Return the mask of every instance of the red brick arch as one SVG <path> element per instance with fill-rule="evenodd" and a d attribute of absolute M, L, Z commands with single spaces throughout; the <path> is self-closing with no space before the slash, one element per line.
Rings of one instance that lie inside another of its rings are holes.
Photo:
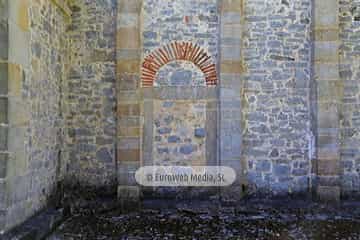
<path fill-rule="evenodd" d="M 142 65 L 142 72 L 141 79 L 143 87 L 149 87 L 153 86 L 157 73 L 161 67 L 173 61 L 180 60 L 192 62 L 195 65 L 204 73 L 206 81 L 206 86 L 217 85 L 217 77 L 216 66 L 212 59 L 205 50 L 198 45 L 190 42 L 172 42 L 155 50 L 144 58 Z"/>

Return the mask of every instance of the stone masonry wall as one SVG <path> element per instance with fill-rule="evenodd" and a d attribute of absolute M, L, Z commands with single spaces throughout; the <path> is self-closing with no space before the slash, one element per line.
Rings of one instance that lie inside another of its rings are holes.
<path fill-rule="evenodd" d="M 115 81 L 115 56 L 116 24 L 116 1 L 110 0 L 95 1 L 91 0 L 81 0 L 76 2 L 71 6 L 72 14 L 72 23 L 68 30 L 71 43 L 71 63 L 68 82 L 68 90 L 66 104 L 67 108 L 66 117 L 66 159 L 69 159 L 68 170 L 69 182 L 80 182 L 84 185 L 101 186 L 112 186 L 116 180 L 115 155 L 116 118 L 115 113 L 116 102 Z"/>
<path fill-rule="evenodd" d="M 311 10 L 312 6 L 310 0 L 289 1 L 271 0 L 264 1 L 246 0 L 245 5 L 245 22 L 246 26 L 244 35 L 243 56 L 247 70 L 243 80 L 243 114 L 244 118 L 243 141 L 243 153 L 248 165 L 248 181 L 259 192 L 285 193 L 294 192 L 303 192 L 308 189 L 311 166 L 309 156 L 309 148 L 312 138 L 310 130 L 311 124 L 309 102 L 309 92 L 311 57 L 311 40 L 310 36 L 311 24 Z"/>
<path fill-rule="evenodd" d="M 0 218 L 0 232 L 8 229 L 22 222 L 46 205 L 50 196 L 55 192 L 57 183 L 64 174 L 60 162 L 63 134 L 62 129 L 64 125 L 62 114 L 62 100 L 61 91 L 66 75 L 68 42 L 66 36 L 66 30 L 67 20 L 62 11 L 49 1 L 8 0 L 8 44 L 4 47 L 8 49 L 8 59 L 7 66 L 2 68 L 1 77 L 7 76 L 8 91 L 6 95 L 8 100 L 8 106 L 6 110 L 8 123 L 8 131 L 6 159 L 0 159 L 8 164 L 2 166 L 1 182 L 5 188 L 5 191 L 0 190 L 1 197 L 5 201 L 1 204 L 5 209 L 5 217 Z M 3 71 L 7 71 L 6 76 Z"/>
<path fill-rule="evenodd" d="M 7 168 L 9 157 L 7 140 L 8 132 L 8 113 L 7 115 L 8 107 L 8 63 L 8 46 L 9 42 L 8 19 L 8 0 L 1 0 L 0 3 L 0 234 L 3 232 L 6 224 L 7 206 L 7 197 L 6 182 Z"/>
<path fill-rule="evenodd" d="M 189 41 L 197 44 L 206 50 L 216 63 L 218 48 L 218 35 L 219 21 L 217 0 L 199 0 L 195 1 L 191 0 L 181 1 L 174 1 L 170 2 L 165 0 L 144 0 L 143 7 L 142 35 L 143 41 L 143 53 L 145 56 L 154 50 L 170 42 L 177 41 Z"/>
<path fill-rule="evenodd" d="M 115 189 L 117 183 L 120 197 L 129 198 L 139 196 L 139 189 L 133 175 L 140 165 L 179 164 L 221 165 L 233 167 L 238 175 L 236 183 L 228 189 L 221 190 L 224 197 L 237 198 L 245 185 L 250 184 L 251 191 L 264 194 L 304 193 L 317 184 L 318 194 L 335 199 L 342 195 L 358 194 L 360 190 L 360 0 L 188 0 L 180 1 L 152 0 L 74 0 L 70 6 L 71 14 L 61 8 L 58 0 L 0 0 L 0 233 L 20 223 L 45 206 L 59 181 Z M 203 72 L 188 61 L 172 61 L 157 71 L 154 86 L 141 86 L 141 65 L 144 58 L 161 47 L 175 41 L 191 42 L 206 50 L 216 67 L 218 86 L 207 86 Z"/>
<path fill-rule="evenodd" d="M 196 101 L 198 102 L 184 101 L 178 101 L 174 102 L 170 101 L 159 101 L 159 100 L 154 103 L 154 135 L 153 153 L 154 165 L 164 166 L 165 165 L 172 166 L 176 165 L 185 166 L 192 166 L 197 165 L 202 166 L 206 165 L 205 146 L 206 148 L 206 132 L 205 128 L 206 118 L 206 102 Z"/>
<path fill-rule="evenodd" d="M 360 188 L 360 0 L 341 0 L 339 6 L 340 40 L 341 41 L 340 50 L 340 76 L 344 89 L 341 110 L 341 147 L 340 151 L 341 163 L 341 188 L 344 195 L 350 195 L 354 193 L 359 194 Z"/>

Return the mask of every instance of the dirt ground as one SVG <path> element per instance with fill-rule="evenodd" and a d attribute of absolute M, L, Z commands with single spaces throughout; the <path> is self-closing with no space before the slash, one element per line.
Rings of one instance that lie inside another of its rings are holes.
<path fill-rule="evenodd" d="M 119 207 L 110 208 L 98 212 L 96 205 L 88 206 L 76 210 L 47 240 L 74 240 L 83 239 L 90 240 L 117 239 L 226 239 L 253 240 L 258 239 L 301 240 L 312 239 L 317 240 L 360 239 L 360 201 L 347 201 L 335 206 L 323 205 L 309 201 L 289 200 L 280 199 L 276 200 L 269 200 L 263 199 L 259 200 L 249 199 L 236 204 L 220 203 L 216 201 L 204 202 L 188 201 L 178 202 L 154 200 L 145 202 L 141 210 L 125 212 Z"/>

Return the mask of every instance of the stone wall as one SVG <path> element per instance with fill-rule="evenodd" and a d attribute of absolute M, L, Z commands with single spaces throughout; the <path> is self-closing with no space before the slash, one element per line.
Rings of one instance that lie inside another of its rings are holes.
<path fill-rule="evenodd" d="M 9 65 L 8 56 L 9 33 L 8 28 L 8 0 L 1 0 L 0 3 L 0 235 L 4 230 L 6 225 L 7 205 L 7 195 L 6 182 L 7 168 L 9 157 L 7 140 L 8 130 L 8 81 L 8 63 Z"/>
<path fill-rule="evenodd" d="M 237 199 L 249 184 L 251 192 L 266 194 L 306 193 L 314 188 L 323 199 L 336 198 L 360 193 L 360 111 L 360 60 L 360 0 L 354 0 L 190 0 L 182 1 L 146 0 L 74 0 L 68 8 L 62 0 L 0 0 L 0 232 L 21 222 L 44 206 L 59 181 L 114 189 L 117 183 L 120 198 L 139 197 L 139 189 L 133 175 L 141 165 L 172 164 L 222 165 L 233 167 L 238 177 L 234 185 L 221 191 L 224 196 Z M 151 77 L 149 84 L 141 84 L 140 78 L 147 77 L 142 64 L 174 42 L 179 43 L 173 57 L 169 51 L 162 57 L 169 58 Z M 210 77 L 196 65 L 202 62 L 186 54 L 194 46 L 199 46 L 209 57 L 209 63 L 215 67 Z"/>
<path fill-rule="evenodd" d="M 69 159 L 67 168 L 69 183 L 79 182 L 83 185 L 89 185 L 98 187 L 107 186 L 113 186 L 116 178 L 115 155 L 116 118 L 115 113 L 116 92 L 115 87 L 115 57 L 116 25 L 116 1 L 108 0 L 95 1 L 91 0 L 75 1 L 71 7 L 72 13 L 72 22 L 68 32 L 71 44 L 70 69 L 67 83 L 66 102 L 66 136 L 65 159 Z"/>
<path fill-rule="evenodd" d="M 341 188 L 344 195 L 359 194 L 360 188 L 360 1 L 356 0 L 345 0 L 340 2 L 339 7 L 340 39 L 341 43 L 339 48 L 340 56 L 340 67 L 339 72 L 343 87 L 343 96 L 341 108 L 341 123 L 340 127 L 341 133 L 341 145 L 340 149 L 341 165 Z"/>
<path fill-rule="evenodd" d="M 339 176 L 340 170 L 340 147 L 341 143 L 340 128 L 340 123 L 343 93 L 343 85 L 339 75 L 339 18 L 338 14 L 339 5 L 339 1 L 335 0 L 317 0 L 314 5 L 314 59 L 314 74 L 313 78 L 316 83 L 317 95 L 316 99 L 317 103 L 316 119 L 317 131 L 317 151 L 315 166 L 317 178 L 317 186 L 316 188 L 318 196 L 322 199 L 327 199 L 338 200 L 340 196 Z M 333 11 L 337 12 L 334 15 Z"/>
<path fill-rule="evenodd" d="M 218 145 L 218 164 L 222 166 L 227 166 L 233 168 L 237 175 L 237 178 L 234 184 L 227 188 L 222 188 L 222 197 L 231 200 L 235 200 L 239 199 L 246 188 L 247 182 L 246 172 L 247 168 L 246 160 L 243 156 L 243 149 L 242 145 L 243 141 L 242 135 L 244 126 L 243 127 L 242 101 L 243 77 L 245 72 L 243 55 L 243 42 L 245 30 L 244 21 L 245 17 L 244 10 L 244 1 L 240 0 L 225 0 L 219 1 L 220 27 L 219 48 L 220 52 L 219 57 L 219 86 L 220 90 L 219 99 L 219 113 L 218 117 L 219 121 Z"/>
<path fill-rule="evenodd" d="M 310 0 L 288 1 L 271 0 L 263 1 L 247 0 L 244 5 L 245 23 L 245 30 L 243 42 L 243 57 L 246 70 L 243 80 L 243 114 L 244 118 L 243 141 L 243 154 L 248 166 L 248 179 L 250 184 L 254 186 L 257 192 L 287 193 L 306 192 L 309 186 L 311 166 L 309 147 L 312 140 L 310 110 L 309 104 L 310 94 L 309 88 L 311 69 L 311 38 L 310 34 L 312 6 Z"/>
<path fill-rule="evenodd" d="M 143 0 L 143 7 L 142 35 L 143 41 L 143 55 L 145 56 L 157 48 L 174 41 L 188 41 L 197 44 L 206 50 L 216 63 L 218 50 L 218 41 L 219 21 L 217 0 L 177 1 L 170 2 L 165 0 Z"/>
<path fill-rule="evenodd" d="M 22 222 L 48 204 L 48 199 L 55 192 L 57 182 L 65 175 L 60 163 L 64 123 L 62 115 L 62 90 L 66 75 L 68 43 L 66 35 L 67 18 L 60 9 L 48 1 L 8 0 L 7 14 L 8 18 L 8 34 L 0 39 L 1 44 L 6 44 L 5 37 L 8 39 L 8 45 L 3 47 L 8 48 L 8 60 L 2 67 L 1 77 L 3 81 L 7 81 L 7 91 L 1 94 L 7 98 L 8 106 L 5 110 L 7 121 L 7 148 L 1 159 L 1 185 L 5 187 L 0 190 L 3 201 L 1 207 L 5 216 L 0 219 L 0 232 L 10 228 Z"/>
<path fill-rule="evenodd" d="M 182 101 L 173 102 L 171 101 L 163 101 L 155 100 L 154 107 L 154 122 L 155 126 L 153 130 L 154 143 L 153 146 L 153 153 L 154 165 L 165 166 L 174 166 L 178 165 L 183 166 L 202 166 L 206 165 L 206 158 L 205 154 L 206 142 L 206 131 L 205 127 L 206 121 L 206 102 Z"/>

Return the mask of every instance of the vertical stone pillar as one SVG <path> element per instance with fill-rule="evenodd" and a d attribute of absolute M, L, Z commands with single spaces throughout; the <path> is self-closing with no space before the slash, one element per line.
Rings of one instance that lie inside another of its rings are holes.
<path fill-rule="evenodd" d="M 221 195 L 224 200 L 229 199 L 236 200 L 241 198 L 243 173 L 244 168 L 241 159 L 242 140 L 241 115 L 241 77 L 243 69 L 243 64 L 241 51 L 242 47 L 242 10 L 243 0 L 222 0 L 220 6 L 221 10 L 220 55 L 220 144 L 220 159 L 219 164 L 222 166 L 228 166 L 233 168 L 237 175 L 237 180 L 232 186 L 222 189 Z"/>
<path fill-rule="evenodd" d="M 339 0 L 315 0 L 314 11 L 314 32 L 315 36 L 314 47 L 314 75 L 317 87 L 317 159 L 316 166 L 318 178 L 317 187 L 316 191 L 319 199 L 326 201 L 339 201 L 340 197 L 339 175 L 340 173 L 340 111 L 343 92 L 343 88 L 339 73 L 339 19 L 338 21 Z"/>
<path fill-rule="evenodd" d="M 9 43 L 8 30 L 8 4 L 7 0 L 0 0 L 0 234 L 5 231 L 6 222 L 7 206 L 6 175 L 7 177 L 7 166 L 9 157 L 8 148 L 8 83 L 8 47 Z"/>
<path fill-rule="evenodd" d="M 135 179 L 135 172 L 140 165 L 141 155 L 141 126 L 141 115 L 139 90 L 140 86 L 141 43 L 140 36 L 141 12 L 142 0 L 118 0 L 117 27 L 117 42 L 116 46 L 117 50 L 117 112 L 118 119 L 117 134 L 117 164 L 118 168 L 117 172 L 118 180 L 118 196 L 120 200 L 128 200 L 133 201 L 139 199 L 139 188 L 136 184 Z"/>

